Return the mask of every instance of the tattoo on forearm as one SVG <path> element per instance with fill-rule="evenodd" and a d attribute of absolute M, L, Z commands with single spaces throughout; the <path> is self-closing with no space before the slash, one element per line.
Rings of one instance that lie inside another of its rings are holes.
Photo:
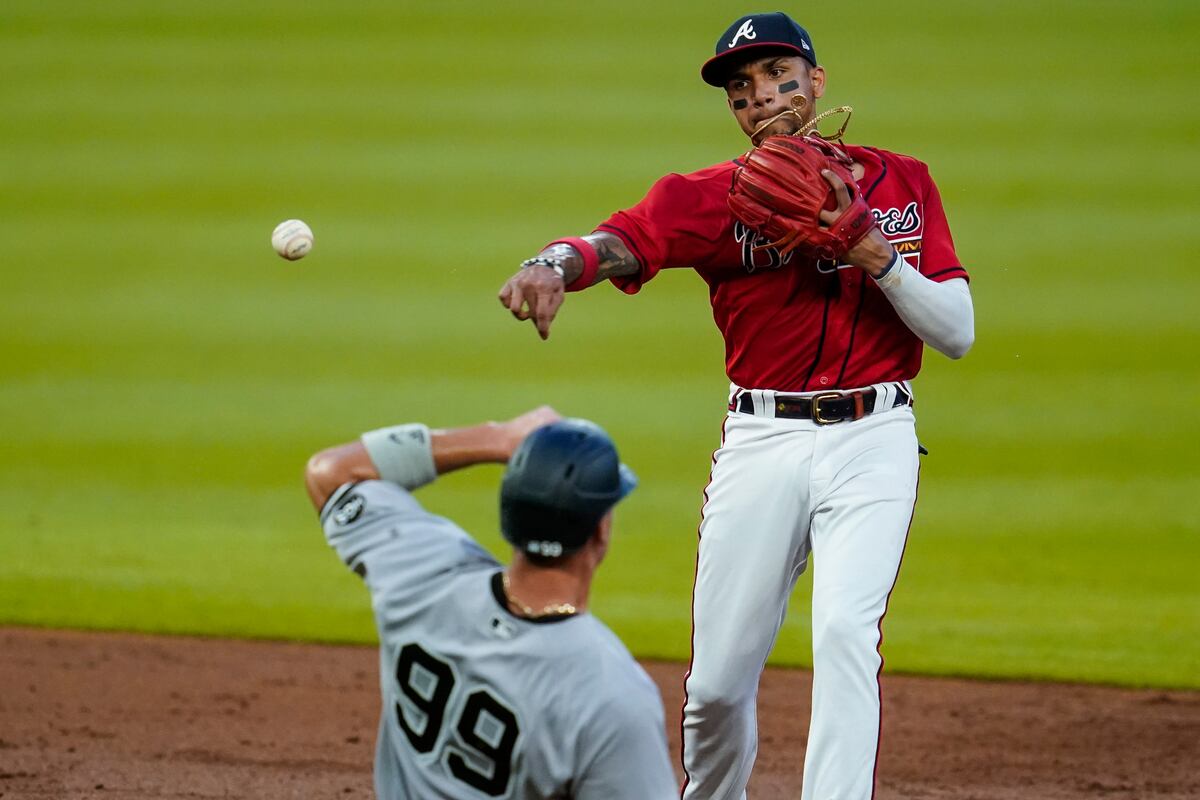
<path fill-rule="evenodd" d="M 599 233 L 582 237 L 595 247 L 599 260 L 599 266 L 597 282 L 613 277 L 636 274 L 641 268 L 639 263 L 622 240 L 614 235 L 606 233 Z"/>
<path fill-rule="evenodd" d="M 609 233 L 597 233 L 581 237 L 596 249 L 599 265 L 595 283 L 616 276 L 631 275 L 640 271 L 640 264 L 621 239 Z M 572 246 L 565 244 L 555 244 L 542 251 L 539 255 L 562 259 L 565 283 L 569 285 L 582 274 L 584 265 L 582 255 Z"/>

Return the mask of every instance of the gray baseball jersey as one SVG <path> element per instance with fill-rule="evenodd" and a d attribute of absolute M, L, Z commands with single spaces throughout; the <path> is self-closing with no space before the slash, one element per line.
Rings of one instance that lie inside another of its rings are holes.
<path fill-rule="evenodd" d="M 674 800 L 679 792 L 667 753 L 661 701 L 657 688 L 613 633 L 589 613 L 530 621 L 511 614 L 504 606 L 500 564 L 453 522 L 426 512 L 408 491 L 390 482 L 372 481 L 342 486 L 328 501 L 320 516 L 329 543 L 369 588 L 379 637 L 382 707 L 375 761 L 375 781 L 378 797 L 420 800 L 476 798 L 606 800 Z"/>

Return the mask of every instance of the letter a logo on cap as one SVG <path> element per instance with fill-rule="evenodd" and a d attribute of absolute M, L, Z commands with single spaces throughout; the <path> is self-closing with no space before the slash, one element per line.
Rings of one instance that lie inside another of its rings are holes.
<path fill-rule="evenodd" d="M 729 42 L 728 47 L 732 48 L 736 45 L 739 38 L 744 38 L 748 40 L 754 40 L 757 36 L 752 24 L 752 20 L 746 20 L 740 27 L 731 41 Z"/>

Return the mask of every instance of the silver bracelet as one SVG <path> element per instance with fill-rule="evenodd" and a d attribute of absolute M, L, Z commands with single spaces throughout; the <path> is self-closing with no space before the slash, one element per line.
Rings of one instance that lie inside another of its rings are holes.
<path fill-rule="evenodd" d="M 559 277 L 565 281 L 565 273 L 563 265 L 564 259 L 557 257 L 552 257 L 538 256 L 522 261 L 520 267 L 523 269 L 533 266 L 543 266 L 551 268 Z"/>

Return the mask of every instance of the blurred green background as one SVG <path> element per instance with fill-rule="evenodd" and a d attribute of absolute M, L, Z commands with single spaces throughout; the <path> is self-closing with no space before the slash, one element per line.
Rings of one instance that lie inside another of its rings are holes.
<path fill-rule="evenodd" d="M 701 280 L 689 271 L 664 275 L 633 299 L 604 286 L 569 298 L 549 343 L 509 318 L 493 295 L 519 262 L 556 235 L 585 232 L 615 209 L 635 203 L 657 176 L 725 160 L 747 147 L 722 101 L 696 74 L 718 33 L 748 7 L 730 2 L 364 2 L 6 2 L 0 14 L 0 316 L 0 496 L 7 519 L 0 537 L 0 623 L 349 641 L 374 639 L 364 590 L 325 547 L 300 481 L 307 455 L 373 426 L 415 419 L 442 426 L 508 416 L 541 402 L 608 426 L 644 483 L 619 512 L 617 544 L 596 588 L 595 610 L 642 656 L 687 658 L 696 522 L 725 400 L 722 354 Z M 917 518 L 886 624 L 889 670 L 1200 687 L 1200 543 L 1199 395 L 1200 107 L 1196 102 L 1200 5 L 1190 2 L 920 2 L 795 7 L 830 75 L 827 103 L 856 105 L 849 139 L 914 154 L 931 164 L 974 286 L 978 344 L 961 363 L 930 353 L 918 384 L 920 435 L 927 446 Z M 422 496 L 503 554 L 496 528 L 495 467 L 449 476 Z M 803 577 L 773 661 L 809 664 L 808 577 Z M 317 235 L 314 254 L 295 264 L 277 259 L 267 243 L 274 224 L 290 216 L 308 220 Z"/>

